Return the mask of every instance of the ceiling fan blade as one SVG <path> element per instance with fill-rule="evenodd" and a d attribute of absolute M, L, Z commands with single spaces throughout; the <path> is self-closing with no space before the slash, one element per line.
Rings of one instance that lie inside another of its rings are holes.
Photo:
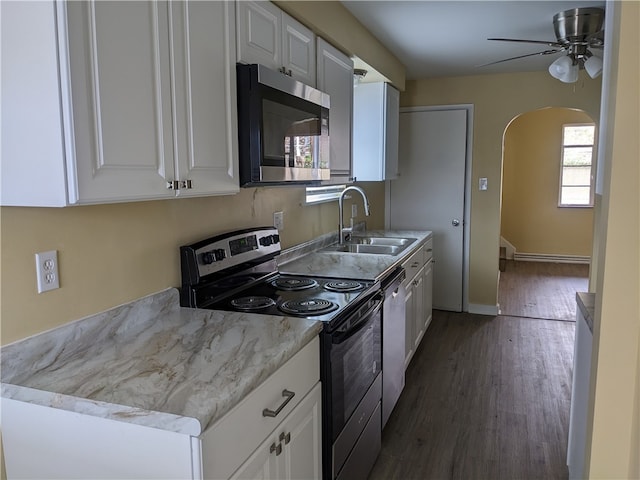
<path fill-rule="evenodd" d="M 562 48 L 564 45 L 560 43 L 556 42 L 545 41 L 533 40 L 520 39 L 498 38 L 489 38 L 486 40 L 495 41 L 515 42 L 522 43 L 530 43 L 547 45 L 553 47 Z"/>
<path fill-rule="evenodd" d="M 561 50 L 557 50 L 547 50 L 530 54 L 512 57 L 493 62 L 488 63 L 480 65 L 476 65 L 475 67 L 483 67 L 496 64 L 505 62 L 517 59 L 533 56 L 554 54 L 563 51 Z"/>

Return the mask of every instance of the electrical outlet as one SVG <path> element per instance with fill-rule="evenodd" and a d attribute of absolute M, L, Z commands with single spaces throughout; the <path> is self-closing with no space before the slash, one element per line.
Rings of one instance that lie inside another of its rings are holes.
<path fill-rule="evenodd" d="M 283 212 L 281 211 L 279 212 L 274 212 L 273 217 L 273 221 L 274 227 L 280 231 L 282 231 L 284 228 Z"/>
<path fill-rule="evenodd" d="M 43 292 L 59 288 L 59 278 L 58 269 L 57 250 L 52 251 L 35 253 L 38 294 Z"/>
<path fill-rule="evenodd" d="M 358 215 L 358 205 L 356 204 L 352 204 L 351 207 L 351 216 L 352 218 L 356 218 Z"/>
<path fill-rule="evenodd" d="M 486 191 L 488 188 L 488 179 L 485 177 L 481 177 L 483 178 L 479 178 L 479 190 L 482 191 Z"/>

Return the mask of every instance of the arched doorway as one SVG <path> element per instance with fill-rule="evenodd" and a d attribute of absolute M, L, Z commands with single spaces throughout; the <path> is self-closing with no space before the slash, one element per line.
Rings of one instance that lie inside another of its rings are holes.
<path fill-rule="evenodd" d="M 501 313 L 513 316 L 567 320 L 575 320 L 575 290 L 586 291 L 588 287 L 588 267 L 592 249 L 593 227 L 593 208 L 559 206 L 559 198 L 563 125 L 595 124 L 594 120 L 584 111 L 566 108 L 544 108 L 519 115 L 512 120 L 505 130 L 503 140 L 503 171 L 500 233 L 502 246 L 506 248 L 508 260 L 501 276 L 498 295 Z"/>

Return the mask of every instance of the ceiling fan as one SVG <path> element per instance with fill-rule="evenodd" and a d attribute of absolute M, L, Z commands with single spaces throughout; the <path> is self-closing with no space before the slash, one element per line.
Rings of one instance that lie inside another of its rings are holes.
<path fill-rule="evenodd" d="M 594 55 L 589 49 L 602 49 L 604 45 L 604 33 L 603 29 L 604 17 L 604 9 L 594 7 L 582 7 L 568 10 L 554 14 L 553 23 L 557 41 L 546 41 L 504 38 L 490 38 L 486 40 L 540 44 L 545 45 L 551 48 L 539 52 L 517 56 L 485 64 L 479 67 L 486 66 L 531 56 L 548 55 L 565 52 L 565 55 L 555 60 L 549 67 L 549 71 L 552 76 L 566 83 L 572 83 L 578 80 L 578 73 L 579 69 L 585 69 L 592 79 L 602 74 L 602 59 Z"/>

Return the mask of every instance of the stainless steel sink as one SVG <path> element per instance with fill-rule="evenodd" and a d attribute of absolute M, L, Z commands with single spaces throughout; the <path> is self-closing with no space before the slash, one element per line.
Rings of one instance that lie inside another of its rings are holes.
<path fill-rule="evenodd" d="M 342 245 L 333 245 L 322 249 L 323 252 L 340 252 L 349 253 L 368 254 L 389 255 L 394 256 L 403 251 L 417 239 L 413 238 L 376 237 L 364 236 L 354 236 L 347 242 Z"/>
<path fill-rule="evenodd" d="M 380 237 L 363 236 L 353 236 L 351 240 L 347 243 L 363 244 L 372 245 L 405 247 L 411 244 L 417 240 L 414 238 Z"/>

